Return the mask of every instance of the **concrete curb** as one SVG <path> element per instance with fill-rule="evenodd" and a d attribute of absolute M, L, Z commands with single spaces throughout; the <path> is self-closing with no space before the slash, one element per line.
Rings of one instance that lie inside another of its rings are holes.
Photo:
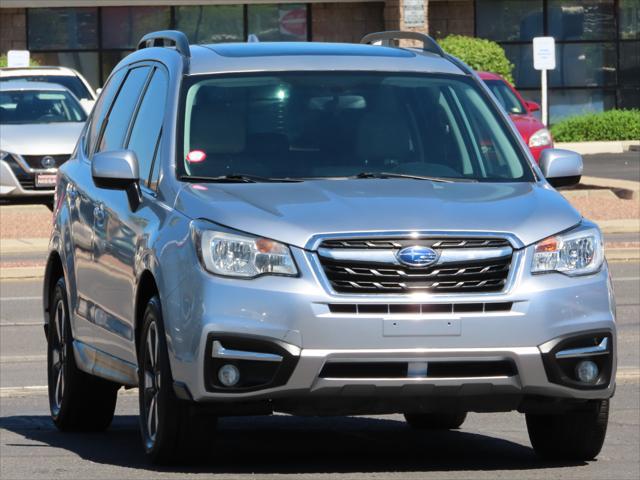
<path fill-rule="evenodd" d="M 609 189 L 615 193 L 619 198 L 626 199 L 636 199 L 640 198 L 640 182 L 625 180 L 613 179 L 598 177 L 582 176 L 580 184 L 586 186 L 592 186 Z M 581 190 L 567 190 L 571 192 L 578 192 Z"/>
<path fill-rule="evenodd" d="M 37 253 L 46 252 L 48 248 L 49 240 L 48 238 L 28 238 L 24 239 L 0 239 L 0 255 L 6 254 L 25 253 Z"/>
<path fill-rule="evenodd" d="M 43 278 L 44 276 L 45 264 L 39 266 L 23 267 L 0 267 L 0 280 L 10 280 L 38 278 Z"/>
<path fill-rule="evenodd" d="M 585 142 L 561 142 L 553 144 L 555 148 L 565 149 L 574 151 L 583 155 L 609 153 L 623 153 L 630 150 L 635 151 L 638 145 L 640 145 L 640 140 L 632 140 L 628 141 L 607 141 Z"/>

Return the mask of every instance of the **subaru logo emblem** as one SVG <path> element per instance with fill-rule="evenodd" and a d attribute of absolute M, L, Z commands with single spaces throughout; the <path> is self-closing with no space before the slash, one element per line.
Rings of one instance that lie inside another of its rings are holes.
<path fill-rule="evenodd" d="M 438 258 L 438 253 L 434 250 L 428 247 L 422 246 L 411 246 L 399 250 L 396 255 L 398 260 L 403 264 L 412 267 L 424 267 L 435 263 Z"/>
<path fill-rule="evenodd" d="M 44 156 L 41 160 L 41 164 L 43 168 L 48 169 L 53 168 L 56 166 L 56 162 L 54 158 L 51 156 Z"/>

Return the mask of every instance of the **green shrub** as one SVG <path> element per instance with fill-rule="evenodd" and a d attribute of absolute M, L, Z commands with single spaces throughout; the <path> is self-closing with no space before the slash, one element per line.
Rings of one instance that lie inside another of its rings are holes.
<path fill-rule="evenodd" d="M 5 67 L 7 67 L 7 62 L 8 62 L 6 54 L 2 54 L 1 56 L 0 54 L 0 68 Z M 30 59 L 30 66 L 39 66 L 39 62 L 33 59 Z"/>
<path fill-rule="evenodd" d="M 560 142 L 603 141 L 640 140 L 640 110 L 636 109 L 630 110 L 610 110 L 598 113 L 590 113 L 572 117 L 560 121 L 552 126 L 551 131 L 555 141 Z"/>
<path fill-rule="evenodd" d="M 451 35 L 439 40 L 439 43 L 446 52 L 458 58 L 475 70 L 491 72 L 496 73 L 502 76 L 511 83 L 513 83 L 512 72 L 514 66 L 507 58 L 504 49 L 498 44 L 489 40 L 458 35 Z"/>

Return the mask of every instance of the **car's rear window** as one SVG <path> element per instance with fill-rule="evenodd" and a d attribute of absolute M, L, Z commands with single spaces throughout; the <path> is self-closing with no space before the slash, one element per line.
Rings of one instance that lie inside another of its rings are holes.
<path fill-rule="evenodd" d="M 1 81 L 8 81 L 23 80 L 37 82 L 53 83 L 56 84 L 61 85 L 70 90 L 77 98 L 81 100 L 85 99 L 89 100 L 93 100 L 93 98 L 85 85 L 78 77 L 69 75 L 70 76 L 58 75 L 27 75 L 23 76 L 17 76 L 3 77 Z"/>
<path fill-rule="evenodd" d="M 534 180 L 533 173 L 506 122 L 482 90 L 470 78 L 459 75 L 438 75 L 367 72 L 275 72 L 271 74 L 254 74 L 194 77 L 185 82 L 179 169 L 180 176 L 215 177 L 227 175 L 249 175 L 284 178 L 324 178 L 347 177 L 364 172 L 384 172 L 465 180 L 510 182 Z"/>
<path fill-rule="evenodd" d="M 485 82 L 489 88 L 508 113 L 513 114 L 526 114 L 527 110 L 517 96 L 505 82 L 500 80 L 485 80 Z"/>
<path fill-rule="evenodd" d="M 75 98 L 66 91 L 44 90 L 18 90 L 14 91 L 0 91 L 0 124 L 29 124 L 75 122 L 84 122 L 86 118 L 85 111 Z"/>

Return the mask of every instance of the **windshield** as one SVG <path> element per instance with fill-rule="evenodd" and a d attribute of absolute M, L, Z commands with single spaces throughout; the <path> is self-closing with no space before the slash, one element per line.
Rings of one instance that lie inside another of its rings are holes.
<path fill-rule="evenodd" d="M 63 91 L 52 91 L 23 90 L 19 91 L 0 91 L 0 124 L 24 124 L 47 123 L 82 122 L 86 121 L 86 114 L 77 100 L 70 93 Z"/>
<path fill-rule="evenodd" d="M 508 113 L 513 114 L 527 114 L 526 108 L 507 84 L 500 80 L 485 80 L 485 82 L 489 88 Z"/>
<path fill-rule="evenodd" d="M 68 89 L 79 99 L 85 99 L 93 101 L 94 100 L 91 94 L 83 82 L 78 77 L 74 76 L 50 75 L 26 75 L 24 76 L 14 76 L 2 77 L 0 81 L 8 81 L 23 80 L 27 81 L 51 83 L 61 85 Z"/>
<path fill-rule="evenodd" d="M 363 178 L 400 178 L 394 174 L 477 181 L 532 181 L 533 174 L 505 123 L 472 79 L 461 76 L 355 72 L 287 72 L 267 75 L 259 74 L 191 78 L 186 83 L 183 105 L 183 137 L 178 147 L 183 160 L 178 163 L 179 177 L 199 179 L 243 175 L 288 179 L 352 177 Z"/>

